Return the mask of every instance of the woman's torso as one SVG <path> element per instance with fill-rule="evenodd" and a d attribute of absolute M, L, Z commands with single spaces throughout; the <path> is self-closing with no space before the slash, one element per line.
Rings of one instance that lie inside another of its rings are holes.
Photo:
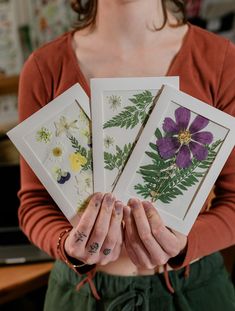
<path fill-rule="evenodd" d="M 159 39 L 156 31 L 156 38 L 153 45 L 151 41 L 146 45 L 139 45 L 135 50 L 132 46 L 126 49 L 115 47 L 115 41 L 102 42 L 94 35 L 82 36 L 79 32 L 75 32 L 72 43 L 79 67 L 86 81 L 88 81 L 92 78 L 113 77 L 137 77 L 166 76 L 171 67 L 172 62 L 180 49 L 188 28 L 187 24 L 177 29 L 176 28 L 171 32 L 167 31 L 166 37 L 161 35 Z M 155 273 L 154 269 L 145 269 L 136 267 L 130 259 L 124 245 L 119 259 L 104 266 L 97 266 L 97 270 L 111 274 L 122 275 L 149 275 Z"/>
<path fill-rule="evenodd" d="M 217 53 L 213 53 L 213 41 L 215 38 L 211 34 L 205 33 L 191 25 L 187 32 L 187 25 L 182 30 L 181 35 L 177 34 L 178 39 L 168 43 L 161 50 L 157 44 L 148 48 L 142 48 L 138 51 L 129 54 L 129 58 L 123 55 L 115 60 L 108 52 L 98 55 L 94 54 L 93 47 L 89 52 L 89 47 L 85 43 L 82 47 L 82 40 L 74 42 L 74 32 L 67 34 L 56 42 L 35 54 L 35 56 L 42 67 L 46 65 L 46 72 L 48 72 L 48 77 L 43 77 L 48 83 L 48 102 L 53 98 L 59 95 L 73 84 L 79 82 L 89 95 L 90 91 L 88 82 L 90 78 L 94 77 L 151 76 L 169 76 L 176 75 L 180 76 L 180 89 L 212 105 L 216 105 L 215 96 L 217 91 L 218 81 L 217 74 L 221 73 L 221 65 L 223 62 L 226 47 L 222 47 L 217 43 L 218 48 Z M 148 270 L 138 269 L 129 258 L 123 245 L 123 247 L 120 258 L 116 261 L 105 266 L 98 266 L 96 270 L 101 270 L 111 274 L 124 275 L 134 275 L 153 274 L 155 270 Z M 204 46 L 208 43 L 212 48 L 208 51 L 204 50 Z M 62 49 L 63 53 L 58 50 L 58 46 Z M 200 53 L 207 52 L 203 57 Z M 53 57 L 48 56 L 50 51 Z M 106 50 L 103 45 L 102 51 Z M 197 38 L 202 40 L 197 42 Z M 96 46 L 93 41 L 92 46 Z M 49 87 L 53 87 L 50 92 Z"/>

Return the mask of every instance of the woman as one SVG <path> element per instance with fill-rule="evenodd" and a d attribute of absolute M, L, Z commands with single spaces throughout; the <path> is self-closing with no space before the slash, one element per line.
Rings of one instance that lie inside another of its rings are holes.
<path fill-rule="evenodd" d="M 225 270 L 222 259 L 218 251 L 235 243 L 235 172 L 233 152 L 218 179 L 215 188 L 215 197 L 208 211 L 209 202 L 205 204 L 188 237 L 172 231 L 165 227 L 157 212 L 150 203 L 131 198 L 126 206 L 111 194 L 96 193 L 91 198 L 84 213 L 79 215 L 77 227 L 72 228 L 25 162 L 21 158 L 21 175 L 22 184 L 19 194 L 21 202 L 19 213 L 20 224 L 26 234 L 34 243 L 52 256 L 58 259 L 51 274 L 45 304 L 45 310 L 208 310 L 235 310 L 235 300 L 233 287 Z M 21 121 L 63 92 L 78 81 L 89 95 L 89 79 L 94 77 L 161 76 L 180 76 L 181 90 L 214 106 L 231 114 L 235 115 L 235 97 L 233 84 L 235 77 L 235 48 L 231 42 L 185 22 L 183 1 L 177 0 L 168 1 L 152 0 L 90 0 L 86 2 L 76 0 L 71 3 L 81 18 L 75 30 L 67 33 L 34 52 L 27 61 L 21 74 L 19 98 L 19 112 Z"/>

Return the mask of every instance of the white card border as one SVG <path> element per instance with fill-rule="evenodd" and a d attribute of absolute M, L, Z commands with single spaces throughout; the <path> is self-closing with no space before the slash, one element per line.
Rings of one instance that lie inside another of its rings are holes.
<path fill-rule="evenodd" d="M 215 108 L 187 94 L 177 90 L 169 86 L 164 86 L 161 95 L 158 100 L 156 105 L 152 112 L 150 117 L 129 159 L 122 174 L 119 179 L 113 192 L 119 200 L 126 202 L 130 199 L 126 192 L 126 190 L 134 175 L 139 166 L 139 155 L 146 149 L 149 142 L 149 137 L 154 133 L 156 126 L 161 120 L 164 113 L 171 101 L 177 102 L 182 106 L 187 108 L 196 113 L 201 115 L 218 124 L 229 129 L 229 131 L 213 163 L 213 168 L 208 171 L 201 184 L 200 187 L 194 198 L 190 208 L 183 220 L 178 219 L 174 216 L 159 209 L 158 211 L 164 222 L 168 227 L 186 235 L 190 232 L 191 228 L 197 217 L 208 195 L 208 191 L 199 191 L 202 189 L 212 189 L 213 185 L 231 152 L 234 146 L 235 128 L 235 118 L 226 113 Z"/>

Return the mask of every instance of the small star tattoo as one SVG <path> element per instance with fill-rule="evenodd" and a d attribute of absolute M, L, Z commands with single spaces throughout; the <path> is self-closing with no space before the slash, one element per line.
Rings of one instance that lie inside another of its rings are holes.
<path fill-rule="evenodd" d="M 75 231 L 75 242 L 83 242 L 84 240 L 87 236 L 87 235 L 82 232 L 77 231 L 76 233 Z"/>

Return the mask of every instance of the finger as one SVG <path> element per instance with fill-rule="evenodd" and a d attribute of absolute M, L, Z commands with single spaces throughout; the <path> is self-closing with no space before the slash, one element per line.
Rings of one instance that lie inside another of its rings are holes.
<path fill-rule="evenodd" d="M 120 255 L 123 244 L 123 231 L 121 227 L 119 230 L 118 237 L 119 235 L 119 237 L 117 241 L 113 250 L 113 256 L 112 260 L 114 260 L 114 261 L 118 259 Z"/>
<path fill-rule="evenodd" d="M 123 216 L 123 210 L 124 204 L 120 201 L 115 201 L 115 206 L 113 210 L 108 233 L 101 248 L 100 253 L 100 262 L 101 264 L 105 264 L 116 259 L 114 254 L 113 253 L 115 247 L 115 245 L 117 249 L 117 244 L 120 240 L 120 236 L 122 233 L 121 229 L 121 224 Z"/>
<path fill-rule="evenodd" d="M 137 256 L 134 250 L 133 250 L 127 234 L 125 234 L 125 236 L 124 241 L 126 250 L 128 255 L 131 260 L 137 267 L 141 265 L 140 264 Z"/>
<path fill-rule="evenodd" d="M 106 256 L 106 258 L 103 257 L 99 262 L 101 265 L 105 265 L 109 263 L 110 262 L 116 261 L 120 256 L 122 247 L 122 237 L 120 239 L 119 237 L 115 245 L 110 254 L 112 256 Z M 119 228 L 119 231 L 117 233 L 118 236 L 122 236 L 122 231 Z"/>
<path fill-rule="evenodd" d="M 123 235 L 124 235 L 122 226 L 122 224 L 120 228 L 119 226 L 119 231 L 121 232 L 116 234 L 118 234 L 118 239 L 113 250 L 113 259 L 111 260 L 117 260 L 120 256 L 122 250 L 123 244 Z"/>
<path fill-rule="evenodd" d="M 142 202 L 145 212 L 147 218 L 150 226 L 151 227 L 151 231 L 154 237 L 161 246 L 164 251 L 171 257 L 172 257 L 176 256 L 179 252 L 179 245 L 177 237 L 165 226 L 155 207 L 150 203 L 152 202 L 145 201 L 143 202 Z"/>
<path fill-rule="evenodd" d="M 91 234 L 89 239 L 87 242 L 86 247 L 86 251 L 88 255 L 94 257 L 91 259 L 87 259 L 89 264 L 93 263 L 97 260 L 99 256 L 99 252 L 102 245 L 108 232 L 113 208 L 114 208 L 115 198 L 111 193 L 107 193 L 104 197 L 100 208 L 99 214 L 94 225 L 94 227 Z"/>
<path fill-rule="evenodd" d="M 68 238 L 68 242 L 66 242 L 72 245 L 70 245 L 71 251 L 72 253 L 76 252 L 76 245 L 79 245 L 79 248 L 80 252 L 85 249 L 86 244 L 95 222 L 98 214 L 104 194 L 100 193 L 95 193 L 91 198 L 88 204 L 86 209 L 82 215 L 80 215 L 80 219 L 78 225 L 72 229 L 71 233 Z M 73 254 L 74 256 L 77 254 Z"/>
<path fill-rule="evenodd" d="M 127 238 L 129 242 L 127 251 L 129 251 L 129 247 L 132 253 L 134 252 L 136 256 L 138 262 L 136 265 L 139 267 L 143 267 L 148 269 L 152 269 L 153 267 L 152 263 L 151 263 L 149 254 L 141 240 L 138 234 L 134 219 L 129 207 L 125 205 L 124 210 L 125 231 L 126 232 Z"/>
<path fill-rule="evenodd" d="M 169 256 L 164 250 L 155 238 L 152 233 L 151 228 L 144 209 L 141 202 L 139 200 L 135 199 L 131 199 L 128 204 L 131 208 L 136 225 L 139 236 L 149 253 L 153 264 L 154 263 L 157 265 L 161 265 L 165 263 L 169 258 Z"/>

